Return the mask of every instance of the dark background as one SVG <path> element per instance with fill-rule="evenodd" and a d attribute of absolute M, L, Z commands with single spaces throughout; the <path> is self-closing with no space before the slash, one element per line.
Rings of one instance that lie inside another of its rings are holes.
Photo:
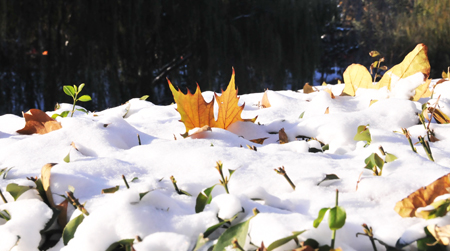
<path fill-rule="evenodd" d="M 85 0 L 62 1 L 54 0 L 0 0 L 0 114 L 10 113 L 18 114 L 31 108 L 52 110 L 57 102 L 73 102 L 62 90 L 63 85 L 76 85 L 87 83 L 82 93 L 92 96 L 93 101 L 81 104 L 89 110 L 99 110 L 119 105 L 134 97 L 149 95 L 149 100 L 157 104 L 170 104 L 173 100 L 165 79 L 169 79 L 184 91 L 188 88 L 193 92 L 197 81 L 202 89 L 218 92 L 228 84 L 233 66 L 236 72 L 236 82 L 240 93 L 261 92 L 266 88 L 275 89 L 301 89 L 305 82 L 336 82 L 337 76 L 351 63 L 359 63 L 369 66 L 372 60 L 367 53 L 372 50 L 380 51 L 386 59 L 386 65 L 390 67 L 400 62 L 406 54 L 421 42 L 428 46 L 433 78 L 438 78 L 450 63 L 450 8 L 447 0 L 264 0 Z"/>

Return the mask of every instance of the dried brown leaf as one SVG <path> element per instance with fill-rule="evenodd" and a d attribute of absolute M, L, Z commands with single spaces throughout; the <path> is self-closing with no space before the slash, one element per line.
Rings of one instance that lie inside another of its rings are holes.
<path fill-rule="evenodd" d="M 262 138 L 254 139 L 250 140 L 251 142 L 259 144 L 263 144 L 264 142 L 268 137 L 266 137 Z"/>
<path fill-rule="evenodd" d="M 315 92 L 315 91 L 311 85 L 308 84 L 310 83 L 305 83 L 304 87 L 303 88 L 303 93 L 307 94 L 310 93 Z"/>
<path fill-rule="evenodd" d="M 61 129 L 62 128 L 60 123 L 50 117 L 44 112 L 38 109 L 30 109 L 29 111 L 23 114 L 26 123 L 24 128 L 16 131 L 20 134 L 25 134 L 29 135 L 37 133 L 40 134 L 45 134 L 55 130 Z"/>
<path fill-rule="evenodd" d="M 56 206 L 54 202 L 53 197 L 50 186 L 51 178 L 51 171 L 52 167 L 56 165 L 55 163 L 48 163 L 43 166 L 41 170 L 41 179 L 44 191 L 46 192 L 46 195 L 51 207 L 54 208 L 56 208 Z"/>
<path fill-rule="evenodd" d="M 288 143 L 289 141 L 287 135 L 284 130 L 284 128 L 281 128 L 279 131 L 279 143 L 281 144 Z"/>
<path fill-rule="evenodd" d="M 450 244 L 450 225 L 445 225 L 447 226 L 440 227 L 435 224 L 433 225 L 431 225 L 427 226 L 428 231 L 432 234 L 435 239 L 441 244 L 447 246 Z"/>
<path fill-rule="evenodd" d="M 265 91 L 262 98 L 261 103 L 261 107 L 266 108 L 272 107 L 271 106 L 271 105 L 268 98 L 267 91 Z"/>
<path fill-rule="evenodd" d="M 425 187 L 422 187 L 412 193 L 407 197 L 400 201 L 396 204 L 394 209 L 400 216 L 405 217 L 412 217 L 416 216 L 416 210 L 421 207 L 424 207 L 432 203 L 436 197 L 448 193 L 447 188 L 450 188 L 450 174 L 446 174 Z"/>

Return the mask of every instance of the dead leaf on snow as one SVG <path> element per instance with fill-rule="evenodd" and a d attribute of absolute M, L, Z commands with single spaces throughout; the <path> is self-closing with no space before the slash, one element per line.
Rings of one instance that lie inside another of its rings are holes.
<path fill-rule="evenodd" d="M 440 227 L 435 224 L 433 225 L 431 225 L 427 226 L 428 231 L 432 234 L 435 239 L 441 244 L 447 246 L 450 244 L 450 225 L 445 225 L 447 226 Z"/>
<path fill-rule="evenodd" d="M 305 83 L 304 87 L 303 88 L 303 93 L 307 94 L 310 93 L 315 92 L 315 91 L 311 85 L 308 84 L 310 83 Z"/>
<path fill-rule="evenodd" d="M 267 108 L 271 107 L 271 105 L 268 98 L 267 91 L 265 91 L 262 98 L 261 103 L 261 107 L 263 108 Z"/>
<path fill-rule="evenodd" d="M 287 135 L 284 130 L 284 128 L 281 128 L 279 131 L 279 142 L 280 144 L 284 144 L 289 142 Z"/>
<path fill-rule="evenodd" d="M 20 134 L 25 134 L 29 135 L 37 133 L 40 134 L 45 134 L 55 130 L 61 129 L 62 128 L 60 123 L 50 117 L 44 112 L 38 109 L 30 109 L 29 111 L 23 114 L 26 123 L 24 128 L 16 131 Z"/>
<path fill-rule="evenodd" d="M 328 93 L 329 93 L 330 97 L 333 99 L 335 99 L 335 96 L 330 88 L 325 88 L 324 91 Z"/>
<path fill-rule="evenodd" d="M 41 179 L 44 191 L 46 192 L 46 195 L 51 207 L 54 208 L 56 208 L 56 206 L 54 202 L 52 193 L 50 188 L 50 184 L 51 172 L 52 167 L 56 165 L 56 163 L 48 163 L 43 166 L 41 170 Z"/>
<path fill-rule="evenodd" d="M 207 125 L 206 125 L 202 127 L 197 130 L 188 136 L 186 137 L 190 137 L 194 139 L 204 138 L 205 136 L 206 135 L 201 133 L 208 131 L 212 131 L 211 127 Z"/>
<path fill-rule="evenodd" d="M 446 189 L 450 187 L 450 174 L 446 174 L 425 187 L 422 187 L 412 193 L 406 198 L 396 203 L 394 210 L 401 216 L 404 217 L 412 217 L 416 216 L 416 210 L 421 207 L 425 207 L 429 205 L 433 202 L 435 198 L 441 195 L 449 193 Z"/>
<path fill-rule="evenodd" d="M 259 144 L 263 144 L 264 142 L 268 137 L 266 137 L 262 138 L 254 139 L 250 140 L 251 142 Z"/>

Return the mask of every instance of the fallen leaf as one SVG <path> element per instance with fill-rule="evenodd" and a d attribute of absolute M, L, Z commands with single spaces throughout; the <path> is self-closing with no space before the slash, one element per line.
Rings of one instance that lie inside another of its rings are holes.
<path fill-rule="evenodd" d="M 379 100 L 371 100 L 369 104 L 369 107 L 378 101 Z"/>
<path fill-rule="evenodd" d="M 264 142 L 268 137 L 266 137 L 262 138 L 254 139 L 250 140 L 251 142 L 259 144 L 263 144 Z"/>
<path fill-rule="evenodd" d="M 346 93 L 346 95 L 355 96 L 356 90 L 359 88 L 374 89 L 378 89 L 374 84 L 373 86 L 372 78 L 366 67 L 362 65 L 358 64 L 353 64 L 349 66 L 348 66 L 343 75 L 344 79 L 345 86 L 343 92 L 344 96 Z"/>
<path fill-rule="evenodd" d="M 310 93 L 315 92 L 315 91 L 311 85 L 308 84 L 310 83 L 305 83 L 304 87 L 303 88 L 303 93 L 307 94 Z"/>
<path fill-rule="evenodd" d="M 444 113 L 439 109 L 430 107 L 428 108 L 428 112 L 432 114 L 435 119 L 437 123 L 442 124 L 446 124 L 450 123 L 450 118 Z"/>
<path fill-rule="evenodd" d="M 23 129 L 17 131 L 17 133 L 30 135 L 36 133 L 41 134 L 45 134 L 55 130 L 61 129 L 62 128 L 60 123 L 50 117 L 44 112 L 38 109 L 31 109 L 27 112 L 22 114 L 25 119 L 26 124 Z"/>
<path fill-rule="evenodd" d="M 63 202 L 56 206 L 56 210 L 57 208 L 60 212 L 58 216 L 58 223 L 63 229 L 66 225 L 67 223 L 67 213 L 68 201 L 67 199 L 63 201 Z"/>
<path fill-rule="evenodd" d="M 421 207 L 425 207 L 432 203 L 436 197 L 448 193 L 447 188 L 450 188 L 450 174 L 446 174 L 425 187 L 422 187 L 412 193 L 407 197 L 400 201 L 396 204 L 394 209 L 400 216 L 405 217 L 412 217 L 416 216 L 416 210 Z"/>
<path fill-rule="evenodd" d="M 289 142 L 287 135 L 284 130 L 284 128 L 281 128 L 279 131 L 279 142 L 280 144 L 284 144 Z"/>
<path fill-rule="evenodd" d="M 186 137 L 191 137 L 195 139 L 204 138 L 205 135 L 200 133 L 203 133 L 201 132 L 212 131 L 211 127 L 207 125 L 206 125 L 202 127 L 197 130 L 188 136 Z"/>
<path fill-rule="evenodd" d="M 239 98 L 237 96 L 238 91 L 235 86 L 235 73 L 233 68 L 232 76 L 227 88 L 224 92 L 222 89 L 221 97 L 215 93 L 214 94 L 219 107 L 218 117 L 217 121 L 212 120 L 213 124 L 212 123 L 211 127 L 216 127 L 226 129 L 233 123 L 239 121 L 245 121 L 241 118 L 241 114 L 244 108 L 245 104 L 241 106 L 238 105 Z"/>
<path fill-rule="evenodd" d="M 325 114 L 329 114 L 329 107 L 327 107 L 324 113 Z"/>
<path fill-rule="evenodd" d="M 413 101 L 417 101 L 421 98 L 426 98 L 431 96 L 432 94 L 432 93 L 429 88 L 430 82 L 431 84 L 431 79 L 427 79 L 424 83 L 415 89 L 415 94 L 413 98 L 412 99 Z"/>
<path fill-rule="evenodd" d="M 46 192 L 46 195 L 51 207 L 54 208 L 56 208 L 56 206 L 54 202 L 52 193 L 50 188 L 51 168 L 57 164 L 54 163 L 48 163 L 43 166 L 41 170 L 41 179 L 44 191 Z"/>
<path fill-rule="evenodd" d="M 187 94 L 185 95 L 179 90 L 177 91 L 168 79 L 169 86 L 172 93 L 175 101 L 177 105 L 177 110 L 181 116 L 181 122 L 183 122 L 186 128 L 186 132 L 192 129 L 197 127 L 201 127 L 205 125 L 211 125 L 214 120 L 213 101 L 207 103 L 201 94 L 200 88 L 197 83 L 197 88 L 195 93 L 191 94 L 188 88 Z"/>
<path fill-rule="evenodd" d="M 328 93 L 329 93 L 330 97 L 333 99 L 335 99 L 335 96 L 330 88 L 327 88 L 323 90 Z"/>
<path fill-rule="evenodd" d="M 261 103 L 261 107 L 266 108 L 272 107 L 271 106 L 271 105 L 268 99 L 267 91 L 265 91 L 262 98 Z"/>
<path fill-rule="evenodd" d="M 172 84 L 168 79 L 169 86 L 172 93 L 177 104 L 177 111 L 181 114 L 181 119 L 180 121 L 184 123 L 186 128 L 186 132 L 197 127 L 202 127 L 206 125 L 219 128 L 226 129 L 233 123 L 239 121 L 248 121 L 253 122 L 257 119 L 243 119 L 240 117 L 245 105 L 239 106 L 238 103 L 239 99 L 237 96 L 237 90 L 235 87 L 235 74 L 233 69 L 231 80 L 226 90 L 222 91 L 222 95 L 220 96 L 214 93 L 215 98 L 219 108 L 217 122 L 214 117 L 214 99 L 208 103 L 204 100 L 198 85 L 195 93 L 191 94 L 189 90 L 185 96 L 180 90 L 176 90 Z"/>
<path fill-rule="evenodd" d="M 445 225 L 447 226 L 440 227 L 435 224 L 433 225 L 431 225 L 427 226 L 428 231 L 432 234 L 435 239 L 441 244 L 447 246 L 450 244 L 450 225 Z"/>

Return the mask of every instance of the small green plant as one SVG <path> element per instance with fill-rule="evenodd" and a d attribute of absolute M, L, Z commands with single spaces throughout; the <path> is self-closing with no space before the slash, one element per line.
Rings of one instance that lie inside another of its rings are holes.
<path fill-rule="evenodd" d="M 234 170 L 228 169 L 229 173 L 229 177 L 225 177 L 223 174 L 223 164 L 220 160 L 216 162 L 216 167 L 215 167 L 218 171 L 221 177 L 220 184 L 221 185 L 225 188 L 226 193 L 229 194 L 228 185 L 230 179 L 232 174 L 236 171 Z"/>
<path fill-rule="evenodd" d="M 191 194 L 186 191 L 183 190 L 178 188 L 176 178 L 175 180 L 174 176 L 171 176 L 170 178 L 173 184 L 175 190 L 179 195 L 183 195 L 192 196 Z"/>
<path fill-rule="evenodd" d="M 365 164 L 367 165 L 363 168 L 371 170 L 375 176 L 381 176 L 384 164 L 387 163 L 391 162 L 397 159 L 395 155 L 385 152 L 382 146 L 380 146 L 379 149 L 382 155 L 382 156 L 386 156 L 384 161 L 378 154 L 374 153 L 373 152 L 370 156 L 365 159 Z"/>
<path fill-rule="evenodd" d="M 364 233 L 357 233 L 356 236 L 357 238 L 359 234 L 360 235 L 367 236 L 370 240 L 374 251 L 378 251 L 377 250 L 375 243 L 375 240 L 379 242 L 380 244 L 384 245 L 387 249 L 388 250 L 395 250 L 395 248 L 390 247 L 390 246 L 376 238 L 374 238 L 373 229 L 366 224 L 365 223 L 363 224 L 362 225 Z"/>
<path fill-rule="evenodd" d="M 77 87 L 76 85 L 71 86 L 67 85 L 63 87 L 63 90 L 67 95 L 72 97 L 73 99 L 73 105 L 71 113 L 71 116 L 72 118 L 75 110 L 75 107 L 77 101 L 85 102 L 90 101 L 92 100 L 90 96 L 88 95 L 83 95 L 79 97 L 78 96 L 79 94 L 82 90 L 85 85 L 83 82 L 82 84 Z M 76 110 L 81 111 L 86 113 L 88 112 L 84 109 L 76 109 Z"/>
<path fill-rule="evenodd" d="M 371 141 L 371 135 L 369 129 L 369 124 L 367 125 L 362 125 L 358 126 L 356 135 L 354 136 L 354 140 L 357 141 L 364 141 L 368 142 L 363 146 L 365 147 L 369 145 L 370 145 Z"/>
<path fill-rule="evenodd" d="M 319 212 L 318 217 L 314 220 L 313 224 L 314 228 L 318 227 L 322 221 L 327 211 L 330 210 L 329 215 L 328 221 L 329 227 L 332 231 L 331 245 L 331 249 L 334 249 L 335 242 L 336 236 L 336 231 L 341 228 L 345 225 L 346 216 L 346 212 L 344 208 L 338 206 L 338 191 L 336 188 L 336 192 L 335 207 L 331 208 L 322 208 Z"/>
<path fill-rule="evenodd" d="M 428 141 L 426 140 L 421 136 L 418 137 L 420 143 L 421 143 L 426 153 L 428 158 L 432 161 L 434 161 L 434 159 L 432 155 L 431 149 Z"/>

